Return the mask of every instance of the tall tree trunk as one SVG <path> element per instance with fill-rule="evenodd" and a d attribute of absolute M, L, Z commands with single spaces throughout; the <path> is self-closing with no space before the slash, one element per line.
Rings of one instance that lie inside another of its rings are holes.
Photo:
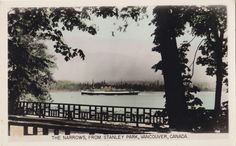
<path fill-rule="evenodd" d="M 8 97 L 9 95 L 8 100 L 8 114 L 14 114 L 12 115 L 16 114 L 17 110 L 16 112 L 17 104 L 18 101 L 19 103 L 19 94 L 16 93 L 18 93 L 16 89 L 15 91 L 17 92 L 15 93 L 9 94 Z"/>
<path fill-rule="evenodd" d="M 222 87 L 222 83 L 223 79 L 222 72 L 220 68 L 221 68 L 220 65 L 217 65 L 216 82 L 215 97 L 215 112 L 217 116 L 218 116 L 221 109 L 221 101 Z M 218 60 L 221 61 L 223 60 Z"/>
<path fill-rule="evenodd" d="M 216 57 L 216 80 L 215 97 L 215 111 L 216 117 L 215 117 L 216 119 L 219 115 L 219 113 L 221 109 L 221 98 L 222 92 L 223 76 L 223 64 L 222 60 L 223 56 L 222 48 L 223 44 L 223 34 L 224 36 L 223 30 L 222 32 L 221 30 L 219 38 L 218 35 L 216 40 L 217 40 L 215 49 Z"/>
<path fill-rule="evenodd" d="M 170 19 L 170 14 L 168 13 L 168 9 L 161 9 L 163 10 L 159 11 L 158 15 L 161 21 L 159 23 L 159 33 L 154 35 L 160 35 L 158 40 L 160 45 L 161 50 L 161 54 L 163 66 L 162 70 L 163 72 L 165 88 L 166 103 L 166 107 L 169 119 L 170 128 L 178 129 L 179 130 L 183 130 L 187 128 L 186 121 L 187 123 L 187 118 L 186 114 L 187 110 L 186 98 L 184 92 L 183 82 L 181 74 L 181 68 L 180 70 L 181 65 L 179 60 L 176 39 L 171 32 L 176 31 L 171 26 L 168 21 Z"/>

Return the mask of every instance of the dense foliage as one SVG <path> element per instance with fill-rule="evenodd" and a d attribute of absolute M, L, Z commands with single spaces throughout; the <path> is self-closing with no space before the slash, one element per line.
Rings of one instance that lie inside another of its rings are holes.
<path fill-rule="evenodd" d="M 8 56 L 9 60 L 8 67 L 8 85 L 9 89 L 8 92 L 9 98 L 9 102 L 13 104 L 12 106 L 9 106 L 9 111 L 14 110 L 14 103 L 22 98 L 28 94 L 30 94 L 36 98 L 39 101 L 49 100 L 50 98 L 48 92 L 49 86 L 53 81 L 51 68 L 55 67 L 55 63 L 53 61 L 53 56 L 47 54 L 46 51 L 47 47 L 44 44 L 40 43 L 33 38 L 29 36 L 20 36 L 17 42 L 13 42 L 12 40 L 9 40 L 9 49 Z"/>
<path fill-rule="evenodd" d="M 222 86 L 224 82 L 226 86 L 228 85 L 227 72 L 227 67 L 228 67 L 226 58 L 227 54 L 227 33 L 226 35 L 227 27 L 227 10 L 225 6 L 211 6 L 207 7 L 202 7 L 197 9 L 196 8 L 194 12 L 195 16 L 190 19 L 190 25 L 192 26 L 193 30 L 193 34 L 197 36 L 205 37 L 204 43 L 200 45 L 199 49 L 201 52 L 202 56 L 199 56 L 196 63 L 205 66 L 207 66 L 206 70 L 206 74 L 212 76 L 216 76 L 215 100 L 215 108 L 216 112 L 219 112 L 221 108 L 221 102 Z"/>

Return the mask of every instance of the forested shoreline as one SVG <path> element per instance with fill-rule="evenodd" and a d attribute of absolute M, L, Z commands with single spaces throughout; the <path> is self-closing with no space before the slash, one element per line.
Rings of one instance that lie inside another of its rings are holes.
<path fill-rule="evenodd" d="M 109 81 L 111 82 L 107 81 L 91 82 L 75 82 L 64 80 L 57 80 L 59 81 L 55 81 L 55 83 L 50 86 L 50 91 L 78 91 L 90 89 L 101 89 L 105 87 L 111 87 L 117 89 L 135 90 L 140 91 L 164 91 L 164 86 L 163 82 L 157 81 Z M 215 89 L 208 84 L 203 82 L 199 82 L 194 84 L 196 86 L 201 90 L 199 91 L 215 91 L 213 90 Z"/>

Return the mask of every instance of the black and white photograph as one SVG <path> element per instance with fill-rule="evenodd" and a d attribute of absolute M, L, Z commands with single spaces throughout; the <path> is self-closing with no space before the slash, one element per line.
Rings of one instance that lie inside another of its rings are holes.
<path fill-rule="evenodd" d="M 156 5 L 100 5 L 48 6 L 26 6 L 22 7 L 12 6 L 7 11 L 7 104 L 7 126 L 8 138 L 27 138 L 48 137 L 52 140 L 76 140 L 80 141 L 99 140 L 132 140 L 136 141 L 149 140 L 188 140 L 191 135 L 197 135 L 206 134 L 229 137 L 232 133 L 230 123 L 235 120 L 229 105 L 235 106 L 235 100 L 231 100 L 232 86 L 232 81 L 229 56 L 230 49 L 229 44 L 232 40 L 229 30 L 229 9 L 227 4 L 208 5 L 204 4 L 194 5 L 176 5 L 170 4 L 160 5 L 156 2 Z"/>

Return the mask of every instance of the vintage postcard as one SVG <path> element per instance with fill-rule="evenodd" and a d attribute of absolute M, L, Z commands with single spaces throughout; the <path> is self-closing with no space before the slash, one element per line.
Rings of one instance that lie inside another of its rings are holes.
<path fill-rule="evenodd" d="M 175 2 L 153 1 L 132 1 L 100 1 L 93 2 L 59 1 L 36 2 L 28 1 L 4 1 L 0 2 L 1 12 L 1 29 L 3 33 L 1 40 L 1 94 L 1 145 L 32 145 L 32 141 L 37 145 L 44 143 L 50 144 L 91 145 L 120 145 L 121 143 L 129 145 L 141 145 L 145 144 L 156 145 L 178 145 L 207 145 L 211 144 L 228 146 L 235 145 L 235 76 L 235 27 L 234 22 L 235 12 L 233 0 L 223 2 L 211 1 L 201 3 L 180 1 Z"/>

